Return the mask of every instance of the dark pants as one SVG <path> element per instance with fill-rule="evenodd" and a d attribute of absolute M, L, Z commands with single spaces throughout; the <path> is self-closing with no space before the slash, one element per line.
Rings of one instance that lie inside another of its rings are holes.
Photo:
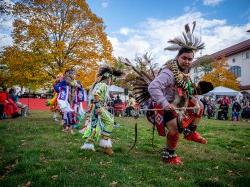
<path fill-rule="evenodd" d="M 228 112 L 224 111 L 219 111 L 218 114 L 218 119 L 221 120 L 228 120 Z"/>
<path fill-rule="evenodd" d="M 0 104 L 0 119 L 3 119 L 4 117 L 4 105 L 2 104 Z"/>
<path fill-rule="evenodd" d="M 128 116 L 132 116 L 131 111 L 134 110 L 134 107 L 130 106 L 126 108 L 126 115 Z"/>

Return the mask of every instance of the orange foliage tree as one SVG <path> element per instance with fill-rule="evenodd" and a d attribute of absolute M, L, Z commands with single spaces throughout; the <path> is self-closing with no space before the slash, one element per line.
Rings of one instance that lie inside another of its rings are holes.
<path fill-rule="evenodd" d="M 36 56 L 34 53 L 26 51 L 21 51 L 12 47 L 9 47 L 4 50 L 3 54 L 4 54 L 1 59 L 5 67 L 3 73 L 5 73 L 3 85 L 5 85 L 9 87 L 13 85 L 18 85 L 22 87 L 28 87 L 34 89 L 34 90 L 41 87 L 44 83 L 50 81 L 50 77 L 46 76 L 48 75 L 42 71 L 42 67 L 43 68 L 39 62 L 41 60 L 40 56 Z"/>
<path fill-rule="evenodd" d="M 236 77 L 233 73 L 228 70 L 229 66 L 226 60 L 226 58 L 222 58 L 217 60 L 212 63 L 212 71 L 206 74 L 201 78 L 202 80 L 212 82 L 215 87 L 220 86 L 222 86 L 230 88 L 237 90 L 239 90 L 240 86 L 240 84 Z"/>
<path fill-rule="evenodd" d="M 73 68 L 78 70 L 78 78 L 84 82 L 84 86 L 88 86 L 95 80 L 95 73 L 98 68 L 98 62 L 103 61 L 112 63 L 113 59 L 112 54 L 112 47 L 104 31 L 103 20 L 91 12 L 85 0 L 21 0 L 13 5 L 13 13 L 16 18 L 13 24 L 13 31 L 12 35 L 14 42 L 13 46 L 8 48 L 4 52 L 4 56 L 11 55 L 5 58 L 10 71 L 18 77 L 19 73 L 21 77 L 25 76 L 27 80 L 20 79 L 16 84 L 19 84 L 20 80 L 33 82 L 42 84 L 54 78 L 58 73 L 63 72 L 67 69 Z M 18 56 L 12 56 L 17 54 L 18 52 Z M 18 71 L 26 71 L 21 73 Z"/>

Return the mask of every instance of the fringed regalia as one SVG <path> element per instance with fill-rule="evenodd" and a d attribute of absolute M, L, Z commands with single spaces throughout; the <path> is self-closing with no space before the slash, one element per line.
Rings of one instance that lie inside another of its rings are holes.
<path fill-rule="evenodd" d="M 83 109 L 82 102 L 87 101 L 87 95 L 84 89 L 80 83 L 79 81 L 73 80 L 69 81 L 64 78 L 61 82 L 56 85 L 55 88 L 56 89 L 58 93 L 57 100 L 58 105 L 62 113 L 63 125 L 65 129 L 69 128 L 73 128 L 77 127 L 82 120 L 83 117 L 85 113 Z"/>
<path fill-rule="evenodd" d="M 138 75 L 137 80 L 134 86 L 134 93 L 135 93 L 137 102 L 142 103 L 149 103 L 147 114 L 147 118 L 157 130 L 159 135 L 167 137 L 167 148 L 163 150 L 162 157 L 167 163 L 178 164 L 182 163 L 181 159 L 174 153 L 179 137 L 178 133 L 184 133 L 184 138 L 188 140 L 195 141 L 201 143 L 206 143 L 206 140 L 199 135 L 196 131 L 196 123 L 195 125 L 196 118 L 200 118 L 202 114 L 202 108 L 201 108 L 198 100 L 193 96 L 203 94 L 213 89 L 212 83 L 201 81 L 197 86 L 192 83 L 188 73 L 181 70 L 176 59 L 168 61 L 155 77 L 155 73 L 152 69 L 146 72 L 136 68 L 128 59 L 120 59 L 124 64 L 132 68 Z M 179 51 L 184 49 L 192 53 L 204 48 L 204 43 L 201 42 L 200 39 L 195 37 L 193 33 L 195 26 L 195 21 L 191 32 L 189 25 L 185 25 L 185 31 L 182 36 L 169 41 L 173 45 L 164 49 L 166 50 Z M 178 132 L 172 131 L 165 131 L 166 123 L 173 119 L 177 119 L 177 124 Z M 173 104 L 177 108 L 176 110 L 168 109 L 169 104 Z"/>
<path fill-rule="evenodd" d="M 57 113 L 61 113 L 60 109 L 59 109 L 57 101 L 58 93 L 59 91 L 56 90 L 56 86 L 61 82 L 63 78 L 63 74 L 59 73 L 56 78 L 55 82 L 53 84 L 53 94 L 52 98 L 47 101 L 46 105 L 50 107 L 50 110 L 53 114 L 53 118 L 56 122 L 57 120 L 58 122 Z"/>
<path fill-rule="evenodd" d="M 109 97 L 109 85 L 105 81 L 110 78 L 112 79 L 116 76 L 120 76 L 121 72 L 110 67 L 101 67 L 98 74 L 100 81 L 95 82 L 90 91 L 89 98 L 89 109 L 86 115 L 86 120 L 85 125 L 82 131 L 83 135 L 84 142 L 81 148 L 87 150 L 95 150 L 94 145 L 95 142 L 99 142 L 99 146 L 103 148 L 105 153 L 109 155 L 113 155 L 112 147 L 111 134 L 113 129 L 114 123 L 114 117 L 106 108 Z"/>

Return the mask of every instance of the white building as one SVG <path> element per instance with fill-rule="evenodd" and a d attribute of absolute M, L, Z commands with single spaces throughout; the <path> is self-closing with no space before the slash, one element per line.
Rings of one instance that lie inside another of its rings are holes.
<path fill-rule="evenodd" d="M 250 92 L 250 39 L 249 39 L 242 42 L 224 49 L 222 50 L 207 56 L 209 58 L 216 59 L 224 57 L 226 57 L 227 62 L 229 66 L 230 71 L 235 74 L 235 75 L 240 82 L 241 90 L 249 90 Z M 195 67 L 191 69 L 192 78 L 195 83 L 199 81 L 203 74 L 203 72 L 201 72 L 199 67 Z"/>

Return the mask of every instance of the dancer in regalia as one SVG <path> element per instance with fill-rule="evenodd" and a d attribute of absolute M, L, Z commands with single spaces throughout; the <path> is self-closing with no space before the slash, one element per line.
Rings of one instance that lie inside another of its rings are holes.
<path fill-rule="evenodd" d="M 208 82 L 202 81 L 196 86 L 192 84 L 189 72 L 192 66 L 195 52 L 204 48 L 204 44 L 192 34 L 195 28 L 195 23 L 194 21 L 192 31 L 188 24 L 185 26 L 185 31 L 182 36 L 169 41 L 173 45 L 164 49 L 167 50 L 178 51 L 177 55 L 174 59 L 167 62 L 159 72 L 157 76 L 151 75 L 147 72 L 136 69 L 126 58 L 125 64 L 132 67 L 139 75 L 137 78 L 137 82 L 134 88 L 136 98 L 138 103 L 149 102 L 149 110 L 147 113 L 147 118 L 157 130 L 160 136 L 166 137 L 166 146 L 162 152 L 162 159 L 165 163 L 174 164 L 181 164 L 183 163 L 180 157 L 175 152 L 179 139 L 180 133 L 183 133 L 186 140 L 193 141 L 203 144 L 207 144 L 207 140 L 200 135 L 196 130 L 198 122 L 202 116 L 203 110 L 203 105 L 195 95 L 201 95 L 213 89 L 213 85 Z"/>
<path fill-rule="evenodd" d="M 54 87 L 56 91 L 57 92 L 58 92 L 57 102 L 62 114 L 63 123 L 64 131 L 71 131 L 73 134 L 73 128 L 78 124 L 80 119 L 84 114 L 85 113 L 83 109 L 82 104 L 83 101 L 87 101 L 87 95 L 80 82 L 75 80 L 75 71 L 71 69 L 66 71 L 65 71 L 64 75 L 63 80 Z"/>
<path fill-rule="evenodd" d="M 109 155 L 113 155 L 111 136 L 112 131 L 114 124 L 114 117 L 106 108 L 109 97 L 109 87 L 114 79 L 122 75 L 122 73 L 114 68 L 109 66 L 105 66 L 100 68 L 98 73 L 98 77 L 96 81 L 93 85 L 89 93 L 89 108 L 85 125 L 83 136 L 84 142 L 80 149 L 91 150 L 95 151 L 95 142 L 99 142 L 99 146 L 103 148 L 103 152 Z"/>
<path fill-rule="evenodd" d="M 56 76 L 56 79 L 54 83 L 53 84 L 53 97 L 47 101 L 47 106 L 51 107 L 50 108 L 50 110 L 53 114 L 53 119 L 56 121 L 58 121 L 58 113 L 60 113 L 60 109 L 59 109 L 57 101 L 58 93 L 56 90 L 56 86 L 63 80 L 63 75 L 64 74 L 60 73 Z"/>

